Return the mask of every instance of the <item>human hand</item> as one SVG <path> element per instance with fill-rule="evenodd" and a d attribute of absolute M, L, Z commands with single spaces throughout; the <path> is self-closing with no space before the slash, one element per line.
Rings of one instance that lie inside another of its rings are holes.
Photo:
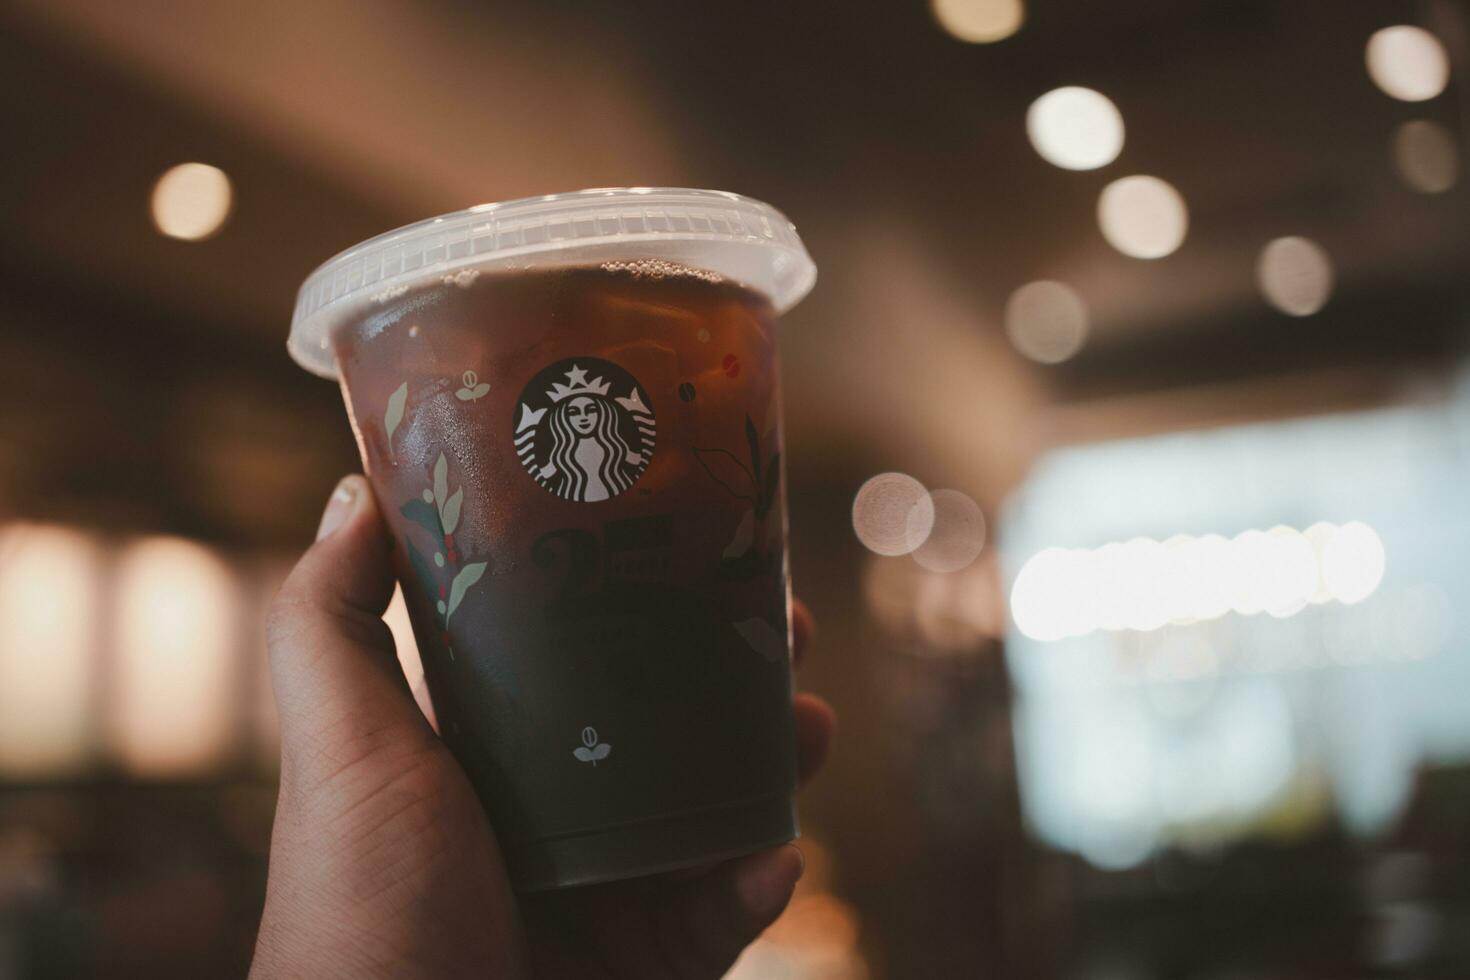
<path fill-rule="evenodd" d="M 393 591 L 388 541 L 369 487 L 361 476 L 342 481 L 327 505 L 316 544 L 302 557 L 273 604 L 268 623 L 271 669 L 281 723 L 281 777 L 265 903 L 251 980 L 291 978 L 579 978 L 636 977 L 649 980 L 719 977 L 785 906 L 803 869 L 800 852 L 788 844 L 704 869 L 521 897 L 513 895 L 489 819 L 466 776 L 419 710 L 400 668 L 391 634 L 381 618 Z M 805 779 L 826 756 L 833 723 L 832 709 L 815 695 L 797 694 L 794 704 L 800 772 Z M 798 605 L 794 622 L 798 658 L 811 637 L 811 617 Z"/>

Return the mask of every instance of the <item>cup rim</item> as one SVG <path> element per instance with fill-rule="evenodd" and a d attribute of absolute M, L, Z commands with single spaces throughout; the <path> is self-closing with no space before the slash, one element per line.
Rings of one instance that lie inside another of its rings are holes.
<path fill-rule="evenodd" d="M 466 269 L 539 268 L 620 257 L 661 258 L 713 272 L 765 295 L 779 314 L 789 309 L 811 291 L 817 269 L 790 220 L 765 202 L 730 192 L 687 188 L 631 187 L 593 189 L 483 204 L 405 225 L 347 248 L 314 269 L 298 291 L 287 348 L 294 360 L 309 371 L 333 380 L 339 376 L 329 337 L 334 326 L 438 276 L 447 279 Z"/>

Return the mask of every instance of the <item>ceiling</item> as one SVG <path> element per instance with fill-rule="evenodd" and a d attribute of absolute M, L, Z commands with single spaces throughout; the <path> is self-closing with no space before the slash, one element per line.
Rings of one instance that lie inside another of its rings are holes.
<path fill-rule="evenodd" d="M 0 497 L 18 512 L 248 541 L 296 541 L 332 479 L 355 459 L 333 390 L 290 365 L 282 347 L 296 285 L 316 263 L 355 241 L 412 219 L 478 202 L 591 186 L 662 184 L 726 187 L 771 200 L 794 217 L 822 270 L 817 292 L 791 316 L 784 339 L 793 485 L 841 485 L 848 475 L 894 468 L 965 489 L 992 508 L 1047 444 L 1132 431 L 1336 409 L 1416 392 L 1463 349 L 1469 227 L 1464 186 L 1429 198 L 1399 184 L 1387 150 L 1395 125 L 1430 117 L 1463 134 L 1460 92 L 1412 106 L 1382 96 L 1363 71 L 1363 42 L 1376 28 L 1402 20 L 1431 25 L 1458 57 L 1466 34 L 1460 3 L 1033 2 L 1023 31 L 999 45 L 961 45 L 936 28 L 924 3 L 598 4 L 573 0 L 534 4 L 392 3 L 387 0 L 227 3 L 17 0 L 0 12 L 0 107 L 10 139 L 0 164 L 6 220 L 0 227 Z M 1128 125 L 1122 157 L 1097 172 L 1065 172 L 1043 162 L 1025 140 L 1024 113 L 1035 96 L 1064 83 L 1096 87 L 1115 101 Z M 1190 236 L 1176 254 L 1155 262 L 1126 258 L 1104 243 L 1093 216 L 1100 188 L 1131 172 L 1170 180 L 1190 205 Z M 1069 282 L 1089 303 L 1093 333 L 1081 356 L 1052 369 L 1029 364 L 1006 343 L 1000 315 L 1010 290 L 1039 277 Z M 197 245 L 162 238 L 147 221 L 147 194 L 163 169 L 192 158 L 222 166 L 236 188 L 236 209 L 221 235 Z M 1262 244 L 1285 233 L 1311 236 L 1333 257 L 1338 289 L 1324 312 L 1304 320 L 1277 315 L 1257 295 L 1252 272 Z"/>

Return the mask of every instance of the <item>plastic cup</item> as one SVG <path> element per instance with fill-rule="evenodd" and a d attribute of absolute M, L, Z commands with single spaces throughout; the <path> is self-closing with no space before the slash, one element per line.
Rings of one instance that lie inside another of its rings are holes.
<path fill-rule="evenodd" d="M 536 890 L 633 877 L 710 862 L 790 840 L 797 834 L 783 461 L 775 319 L 810 290 L 816 271 L 790 222 L 768 205 L 728 193 L 671 189 L 584 191 L 483 206 L 409 226 L 349 249 L 315 271 L 301 288 L 288 347 L 297 361 L 316 374 L 340 380 L 365 469 L 385 518 L 442 737 L 465 769 L 488 811 L 517 888 Z"/>

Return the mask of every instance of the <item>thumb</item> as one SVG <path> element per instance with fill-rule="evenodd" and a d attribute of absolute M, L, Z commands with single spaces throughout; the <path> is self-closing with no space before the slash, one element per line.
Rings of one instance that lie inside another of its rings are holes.
<path fill-rule="evenodd" d="M 267 629 L 272 681 L 280 718 L 284 773 L 295 762 L 316 761 L 337 769 L 377 747 L 421 740 L 402 738 L 418 729 L 432 737 L 431 730 L 414 702 L 397 659 L 392 635 L 382 618 L 395 585 L 389 558 L 390 545 L 368 482 L 358 474 L 344 478 L 334 490 L 323 515 L 316 543 L 303 555 L 271 604 Z"/>

